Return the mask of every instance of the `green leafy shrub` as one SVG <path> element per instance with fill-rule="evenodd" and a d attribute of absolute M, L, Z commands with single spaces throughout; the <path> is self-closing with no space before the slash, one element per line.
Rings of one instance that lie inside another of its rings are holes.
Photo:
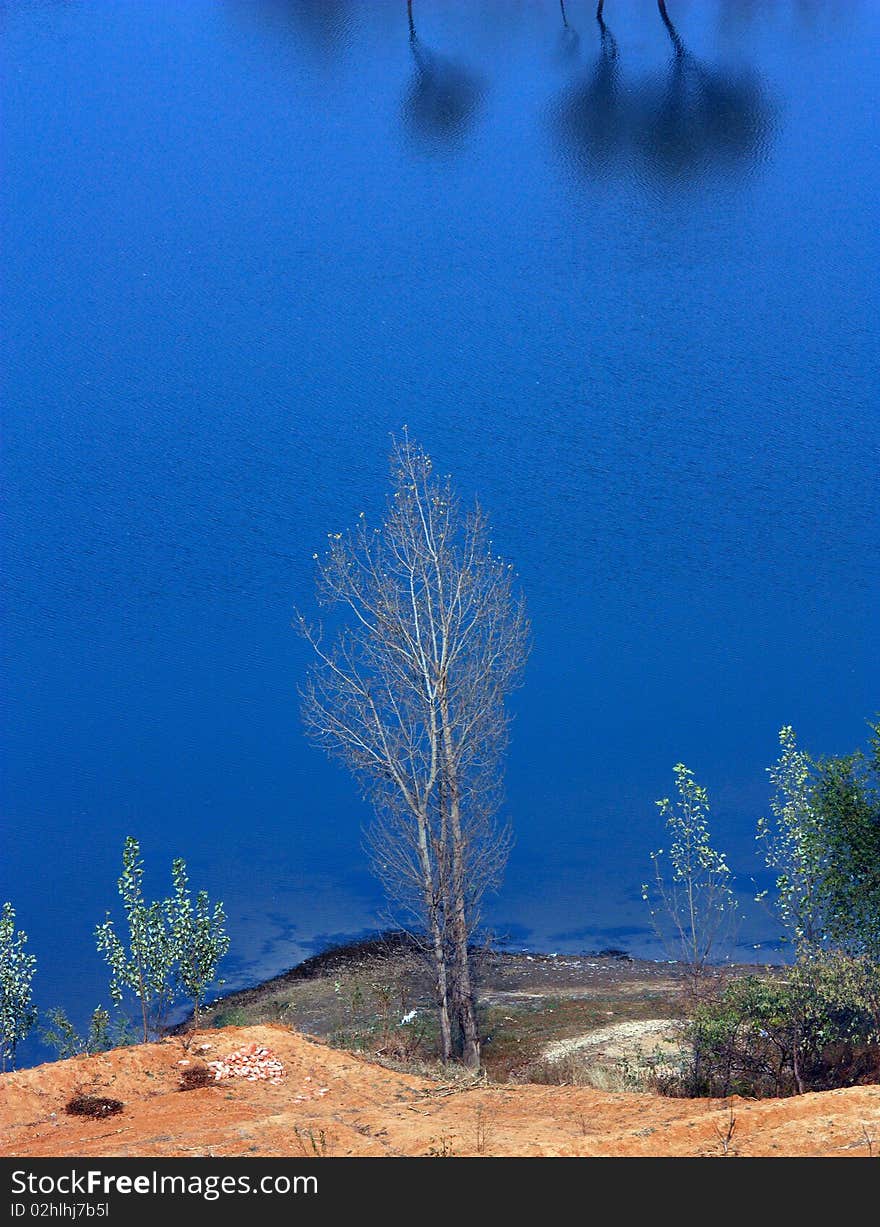
<path fill-rule="evenodd" d="M 820 760 L 817 767 L 815 802 L 826 851 L 826 867 L 822 883 L 829 943 L 853 954 L 862 954 L 880 964 L 880 724 L 873 724 L 870 753 L 859 751 L 847 756 Z"/>
<path fill-rule="evenodd" d="M 140 1004 L 144 1043 L 148 1041 L 151 1031 L 160 1031 L 173 997 L 173 972 L 175 960 L 172 937 L 162 902 L 146 903 L 143 893 L 144 868 L 138 841 L 133 837 L 127 837 L 123 851 L 123 868 L 118 884 L 128 930 L 127 941 L 120 938 L 109 914 L 95 932 L 97 947 L 110 968 L 110 996 L 118 1006 L 129 991 Z"/>
<path fill-rule="evenodd" d="M 207 988 L 215 980 L 218 964 L 229 949 L 229 940 L 225 932 L 225 915 L 222 903 L 211 904 L 206 892 L 200 891 L 193 901 L 189 888 L 185 861 L 177 858 L 172 864 L 173 897 L 148 903 L 143 894 L 144 868 L 137 839 L 128 836 L 123 849 L 123 870 L 118 882 L 127 928 L 127 939 L 120 938 L 110 914 L 95 932 L 98 949 L 111 969 L 110 994 L 114 1004 L 120 1005 L 128 993 L 139 1002 L 144 1043 L 152 1033 L 162 1033 L 170 1006 L 182 996 L 193 1003 L 196 1026 Z"/>
<path fill-rule="evenodd" d="M 767 770 L 774 791 L 770 802 L 771 817 L 763 817 L 758 820 L 757 839 L 762 846 L 765 863 L 775 874 L 775 897 L 770 904 L 782 927 L 783 939 L 799 956 L 821 946 L 825 929 L 823 881 L 828 858 L 815 799 L 815 765 L 809 755 L 799 748 L 795 732 L 791 726 L 784 726 L 779 733 L 780 754 L 776 763 Z M 763 891 L 758 897 L 759 902 L 769 898 L 770 891 Z"/>
<path fill-rule="evenodd" d="M 5 1070 L 8 1062 L 13 1065 L 18 1044 L 29 1034 L 37 1019 L 37 1013 L 32 1003 L 32 983 L 36 968 L 36 958 L 26 952 L 27 934 L 15 926 L 16 913 L 11 903 L 6 902 L 0 910 L 0 1070 Z"/>
<path fill-rule="evenodd" d="M 880 1073 L 880 970 L 867 959 L 840 954 L 818 955 L 793 967 L 784 978 L 749 977 L 732 981 L 716 997 L 699 1003 L 686 1029 L 692 1056 L 676 1089 L 677 1093 L 723 1097 L 732 1094 L 757 1097 L 778 1096 L 879 1081 Z"/>
<path fill-rule="evenodd" d="M 173 861 L 172 874 L 175 894 L 165 903 L 168 926 L 171 934 L 176 965 L 176 981 L 179 988 L 194 1007 L 193 1024 L 198 1027 L 200 1010 L 207 989 L 216 979 L 218 965 L 229 949 L 230 941 L 225 931 L 225 914 L 222 902 L 211 905 L 207 892 L 200 891 L 193 902 L 189 889 L 185 862 L 179 858 Z"/>
<path fill-rule="evenodd" d="M 775 911 L 798 959 L 810 959 L 818 951 L 839 950 L 854 956 L 865 955 L 880 964 L 880 723 L 871 727 L 870 750 L 814 760 L 798 747 L 793 729 L 787 725 L 779 731 L 780 757 L 768 773 L 774 786 L 770 817 L 759 820 L 758 833 L 767 866 L 775 872 Z"/>
<path fill-rule="evenodd" d="M 781 728 L 779 759 L 768 771 L 774 788 L 769 816 L 758 823 L 758 837 L 767 867 L 775 873 L 775 892 L 771 902 L 795 958 L 795 965 L 774 977 L 751 977 L 730 982 L 721 990 L 693 996 L 686 1035 L 690 1055 L 680 1075 L 662 1089 L 679 1094 L 725 1096 L 734 1093 L 750 1096 L 785 1095 L 880 1081 L 880 725 L 874 724 L 870 751 L 816 761 L 799 748 L 793 728 Z M 670 815 L 669 802 L 661 803 L 673 840 L 672 911 L 685 916 L 700 915 L 701 891 L 690 889 L 691 867 L 718 869 L 708 852 L 707 799 L 681 767 L 676 770 L 682 804 Z M 699 928 L 679 922 L 678 929 L 687 936 Z M 693 940 L 682 944 L 687 954 L 700 948 Z"/>
<path fill-rule="evenodd" d="M 108 1050 L 115 1045 L 111 1032 L 111 1019 L 107 1010 L 99 1006 L 91 1015 L 88 1031 L 85 1036 L 81 1036 L 63 1008 L 54 1008 L 47 1011 L 45 1028 L 41 1031 L 41 1038 L 45 1044 L 55 1049 L 61 1060 L 80 1055 L 89 1055 Z"/>

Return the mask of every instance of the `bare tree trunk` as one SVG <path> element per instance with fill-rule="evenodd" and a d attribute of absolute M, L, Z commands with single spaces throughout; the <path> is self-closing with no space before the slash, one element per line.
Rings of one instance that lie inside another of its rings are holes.
<path fill-rule="evenodd" d="M 143 973 L 138 960 L 138 977 L 143 1029 L 143 1042 L 146 1044 L 149 1038 L 148 1017 L 147 1011 L 146 994 Z"/>
<path fill-rule="evenodd" d="M 453 1049 L 449 1007 L 449 992 L 447 959 L 439 908 L 435 893 L 428 843 L 427 824 L 424 815 L 419 815 L 419 856 L 423 874 L 425 915 L 428 921 L 434 967 L 441 1051 L 441 1057 L 444 1064 L 451 1059 Z"/>
<path fill-rule="evenodd" d="M 460 793 L 452 737 L 449 705 L 444 681 L 441 685 L 440 708 L 446 770 L 445 781 L 448 796 L 451 864 L 451 896 L 450 900 L 455 971 L 455 992 L 454 1007 L 461 1031 L 462 1043 L 462 1059 L 469 1069 L 480 1069 L 480 1041 L 473 992 L 470 962 L 468 921 L 465 894 L 465 866 L 466 852 L 462 830 Z"/>
<path fill-rule="evenodd" d="M 440 1037 L 441 1058 L 444 1064 L 451 1059 L 453 1051 L 452 1032 L 449 1007 L 448 970 L 442 933 L 436 922 L 432 927 L 433 954 L 435 969 L 438 1014 Z"/>
<path fill-rule="evenodd" d="M 798 1094 L 805 1094 L 805 1085 L 802 1074 L 800 1065 L 799 1048 L 799 1037 L 798 1030 L 796 1027 L 793 1034 L 792 1051 L 792 1059 L 793 1073 L 797 1091 Z"/>
<path fill-rule="evenodd" d="M 462 1037 L 462 1059 L 467 1068 L 474 1070 L 479 1069 L 481 1062 L 481 1046 L 473 992 L 467 930 L 461 909 L 454 919 L 454 940 L 456 961 L 455 1006 Z"/>

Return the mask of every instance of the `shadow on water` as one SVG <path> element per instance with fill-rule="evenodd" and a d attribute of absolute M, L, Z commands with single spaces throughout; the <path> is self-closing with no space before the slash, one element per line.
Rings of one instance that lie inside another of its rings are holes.
<path fill-rule="evenodd" d="M 482 89 L 478 78 L 460 64 L 438 55 L 425 46 L 418 36 L 414 19 L 412 0 L 408 0 L 407 8 L 410 46 L 415 66 L 415 72 L 403 104 L 404 123 L 409 134 L 428 150 L 437 151 L 455 147 L 462 139 L 476 114 L 482 95 Z"/>
<path fill-rule="evenodd" d="M 664 0 L 658 0 L 658 7 L 674 50 L 665 81 L 662 85 L 649 81 L 641 93 L 637 128 L 645 157 L 666 177 L 681 178 L 718 168 L 749 167 L 763 158 L 770 129 L 771 109 L 760 80 L 752 73 L 742 72 L 736 75 L 707 67 L 688 52 L 669 16 Z"/>
<path fill-rule="evenodd" d="M 579 172 L 593 177 L 626 170 L 638 176 L 645 170 L 668 181 L 683 184 L 716 174 L 746 173 L 764 159 L 771 130 L 772 108 L 761 80 L 752 72 L 731 73 L 705 65 L 687 50 L 663 0 L 658 0 L 658 11 L 673 48 L 667 68 L 624 86 L 621 80 L 619 47 L 604 19 L 604 3 L 600 2 L 596 14 L 600 40 L 599 55 L 587 76 L 565 91 L 555 109 L 554 122 L 563 152 Z"/>
<path fill-rule="evenodd" d="M 257 5 L 251 0 L 238 0 L 236 7 L 239 13 L 251 20 L 258 18 L 280 36 L 286 36 L 307 48 L 316 59 L 330 62 L 338 56 L 348 42 L 351 28 L 357 14 L 358 6 L 353 0 L 263 0 Z"/>
<path fill-rule="evenodd" d="M 565 6 L 565 0 L 559 0 L 563 28 L 559 40 L 559 59 L 567 59 L 576 57 L 579 53 L 580 47 L 580 34 L 569 22 Z"/>
<path fill-rule="evenodd" d="M 627 100 L 620 89 L 619 52 L 616 40 L 602 19 L 601 3 L 596 17 L 600 28 L 600 50 L 592 68 L 574 87 L 567 90 L 558 110 L 557 122 L 565 146 L 571 153 L 580 170 L 587 173 L 603 173 L 622 154 L 629 138 L 629 121 L 627 113 Z"/>

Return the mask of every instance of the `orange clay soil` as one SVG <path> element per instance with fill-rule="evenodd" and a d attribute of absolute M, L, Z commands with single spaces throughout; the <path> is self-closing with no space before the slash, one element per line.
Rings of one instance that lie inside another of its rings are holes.
<path fill-rule="evenodd" d="M 390 1071 L 351 1054 L 324 1046 L 280 1025 L 201 1031 L 185 1050 L 180 1038 L 42 1066 L 0 1076 L 0 1154 L 7 1156 L 444 1155 L 672 1155 L 880 1155 L 880 1086 L 860 1087 L 780 1100 L 680 1100 L 569 1087 L 526 1085 L 486 1085 L 452 1090 L 428 1079 Z M 207 1061 L 222 1060 L 247 1043 L 264 1046 L 284 1064 L 282 1082 L 227 1080 L 185 1091 L 178 1090 L 183 1071 Z M 101 1120 L 70 1116 L 63 1109 L 74 1092 L 121 1099 L 123 1112 Z"/>

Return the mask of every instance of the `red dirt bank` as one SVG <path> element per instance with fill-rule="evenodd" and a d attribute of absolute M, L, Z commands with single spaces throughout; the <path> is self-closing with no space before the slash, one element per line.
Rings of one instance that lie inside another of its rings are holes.
<path fill-rule="evenodd" d="M 280 1025 L 202 1031 L 186 1052 L 180 1038 L 51 1064 L 0 1076 L 0 1155 L 16 1156 L 409 1155 L 447 1154 L 590 1156 L 658 1155 L 687 1156 L 722 1154 L 759 1155 L 867 1156 L 880 1154 L 880 1086 L 854 1088 L 781 1100 L 678 1100 L 569 1087 L 526 1085 L 481 1086 L 452 1093 L 429 1080 L 387 1070 L 353 1055 L 318 1044 Z M 250 1042 L 265 1046 L 284 1063 L 281 1085 L 235 1079 L 180 1092 L 180 1075 L 199 1060 L 198 1045 L 207 1044 L 204 1060 L 220 1060 Z M 64 1105 L 76 1091 L 122 1099 L 124 1112 L 107 1120 L 89 1120 L 65 1115 Z M 736 1128 L 727 1143 L 732 1110 Z"/>

